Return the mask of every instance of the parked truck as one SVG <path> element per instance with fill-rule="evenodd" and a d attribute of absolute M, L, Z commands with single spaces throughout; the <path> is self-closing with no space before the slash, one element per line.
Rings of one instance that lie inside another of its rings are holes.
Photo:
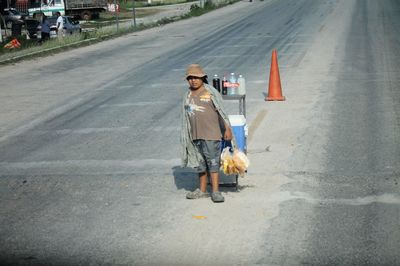
<path fill-rule="evenodd" d="M 39 6 L 35 6 L 28 9 L 29 15 L 33 16 L 38 13 L 43 13 L 47 16 L 54 16 L 56 12 L 60 12 L 62 15 L 71 16 L 82 19 L 87 20 L 98 17 L 100 12 L 107 10 L 107 0 L 40 0 Z"/>

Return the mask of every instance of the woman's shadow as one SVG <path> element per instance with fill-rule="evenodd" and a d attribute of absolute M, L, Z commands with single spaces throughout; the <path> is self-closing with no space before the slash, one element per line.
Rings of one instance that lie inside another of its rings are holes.
<path fill-rule="evenodd" d="M 198 174 L 195 170 L 191 168 L 187 168 L 179 166 L 172 167 L 174 177 L 174 181 L 177 188 L 179 190 L 183 189 L 187 191 L 193 191 L 199 187 L 199 183 Z M 223 191 L 237 191 L 239 187 L 237 185 L 237 178 L 233 176 L 226 176 L 220 173 L 220 186 Z M 210 184 L 210 179 L 209 182 Z"/>
<path fill-rule="evenodd" d="M 187 191 L 191 191 L 195 190 L 198 186 L 198 176 L 197 172 L 193 169 L 191 168 L 187 168 L 179 166 L 176 166 L 172 167 L 174 178 L 175 184 L 178 190 L 183 189 Z"/>

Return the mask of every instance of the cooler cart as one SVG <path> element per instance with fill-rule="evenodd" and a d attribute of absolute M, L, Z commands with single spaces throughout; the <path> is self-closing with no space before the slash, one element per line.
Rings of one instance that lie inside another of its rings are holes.
<path fill-rule="evenodd" d="M 232 128 L 232 130 L 236 140 L 237 148 L 247 154 L 247 133 L 246 116 L 246 112 L 245 95 L 222 95 L 223 100 L 235 100 L 239 102 L 239 114 L 233 115 L 228 115 Z M 221 170 L 220 175 L 220 186 L 225 187 L 235 187 L 238 191 L 238 180 L 239 174 L 231 175 L 226 175 Z M 228 182 L 229 180 L 235 182 Z"/>

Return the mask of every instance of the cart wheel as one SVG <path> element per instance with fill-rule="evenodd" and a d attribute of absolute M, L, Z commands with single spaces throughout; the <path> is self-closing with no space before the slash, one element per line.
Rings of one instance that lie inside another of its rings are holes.
<path fill-rule="evenodd" d="M 235 187 L 236 191 L 239 191 L 238 180 L 239 175 L 236 175 L 236 182 Z"/>
<path fill-rule="evenodd" d="M 86 10 L 82 12 L 80 16 L 81 16 L 82 19 L 87 21 L 91 19 L 92 17 L 92 15 L 90 11 Z"/>

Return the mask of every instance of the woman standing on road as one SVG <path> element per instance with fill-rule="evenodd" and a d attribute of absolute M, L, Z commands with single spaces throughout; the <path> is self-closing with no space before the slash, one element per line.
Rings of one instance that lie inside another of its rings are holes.
<path fill-rule="evenodd" d="M 222 99 L 218 91 L 211 86 L 207 84 L 207 76 L 199 64 L 192 64 L 187 69 L 186 76 L 189 86 L 189 90 L 183 101 L 182 138 L 182 161 L 183 167 L 192 167 L 196 169 L 199 176 L 200 188 L 186 195 L 186 199 L 195 199 L 208 197 L 207 188 L 208 176 L 211 176 L 212 191 L 211 198 L 213 202 L 223 202 L 224 198 L 219 190 L 219 177 L 221 146 L 221 140 L 232 140 L 232 132 L 228 118 L 225 112 L 222 108 Z"/>

